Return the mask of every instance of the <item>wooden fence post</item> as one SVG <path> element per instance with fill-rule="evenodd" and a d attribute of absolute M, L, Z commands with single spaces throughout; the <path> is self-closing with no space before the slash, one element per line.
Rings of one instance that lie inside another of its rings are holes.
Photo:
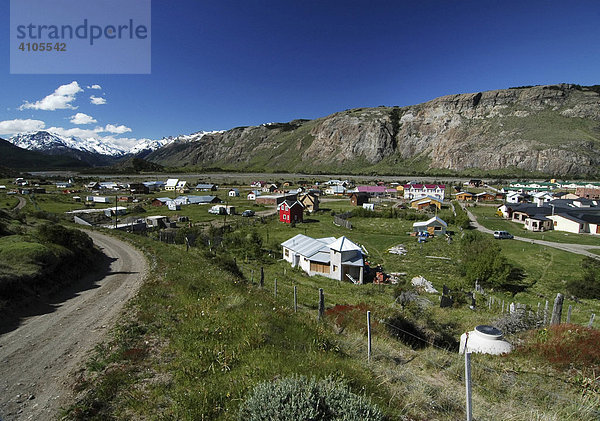
<path fill-rule="evenodd" d="M 546 300 L 544 310 L 544 318 L 543 323 L 545 327 L 548 323 L 548 308 L 549 308 L 548 304 L 548 300 Z"/>
<path fill-rule="evenodd" d="M 293 288 L 294 295 L 293 299 L 294 311 L 296 314 L 297 310 L 297 287 L 295 284 Z"/>
<path fill-rule="evenodd" d="M 569 305 L 567 315 L 566 322 L 568 325 L 571 321 L 572 307 L 572 306 L 573 305 Z"/>
<path fill-rule="evenodd" d="M 368 362 L 370 362 L 372 353 L 372 348 L 371 319 L 371 312 L 367 310 L 367 326 L 368 346 Z"/>
<path fill-rule="evenodd" d="M 465 376 L 466 398 L 466 415 L 467 421 L 472 421 L 472 408 L 471 385 L 471 353 L 465 349 Z"/>
<path fill-rule="evenodd" d="M 589 326 L 590 328 L 594 325 L 593 324 L 595 317 L 595 313 L 592 313 L 590 320 L 588 324 L 588 328 Z"/>
<path fill-rule="evenodd" d="M 563 294 L 559 293 L 558 293 L 554 302 L 553 310 L 551 320 L 551 325 L 557 325 L 561 323 L 562 310 L 564 299 L 564 298 Z"/>
<path fill-rule="evenodd" d="M 322 320 L 322 319 L 324 315 L 325 304 L 324 303 L 324 293 L 323 288 L 319 288 L 319 294 L 318 313 L 318 320 Z"/>
<path fill-rule="evenodd" d="M 277 292 L 278 294 L 277 287 L 277 278 L 275 278 L 274 281 L 274 296 L 277 297 Z"/>
<path fill-rule="evenodd" d="M 264 286 L 264 269 L 261 265 L 260 274 L 260 288 L 263 288 Z"/>

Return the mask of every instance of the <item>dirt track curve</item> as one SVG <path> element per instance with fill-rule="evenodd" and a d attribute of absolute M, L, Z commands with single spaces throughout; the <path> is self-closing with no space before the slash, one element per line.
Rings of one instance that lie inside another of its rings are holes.
<path fill-rule="evenodd" d="M 43 314 L 26 318 L 15 329 L 0 335 L 0 421 L 25 420 L 50 420 L 56 417 L 60 408 L 71 401 L 70 385 L 74 382 L 70 375 L 85 359 L 93 348 L 104 336 L 120 315 L 125 303 L 134 296 L 146 275 L 147 269 L 146 259 L 140 252 L 122 241 L 100 233 L 87 232 L 109 259 L 108 273 L 97 274 L 90 280 L 82 280 L 83 288 L 73 293 L 69 299 L 51 305 Z"/>

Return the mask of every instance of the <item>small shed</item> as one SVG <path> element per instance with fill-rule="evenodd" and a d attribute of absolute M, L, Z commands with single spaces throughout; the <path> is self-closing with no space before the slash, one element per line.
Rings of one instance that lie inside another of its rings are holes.
<path fill-rule="evenodd" d="M 447 227 L 447 223 L 440 218 L 435 216 L 426 221 L 422 221 L 413 223 L 413 231 L 418 233 L 422 232 L 426 232 L 432 235 L 442 235 L 446 233 Z"/>
<path fill-rule="evenodd" d="M 365 203 L 369 202 L 369 194 L 362 192 L 354 192 L 349 195 L 351 203 L 354 206 L 361 206 Z"/>
<path fill-rule="evenodd" d="M 303 216 L 304 206 L 300 202 L 296 201 L 285 200 L 281 203 L 277 207 L 279 214 L 279 218 L 280 222 L 288 223 L 297 222 L 303 222 Z"/>

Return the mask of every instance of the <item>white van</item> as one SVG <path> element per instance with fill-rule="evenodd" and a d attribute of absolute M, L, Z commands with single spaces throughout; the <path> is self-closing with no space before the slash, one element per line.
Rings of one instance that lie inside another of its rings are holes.
<path fill-rule="evenodd" d="M 512 235 L 506 231 L 494 231 L 494 235 L 493 233 L 495 239 L 513 239 L 513 235 Z"/>

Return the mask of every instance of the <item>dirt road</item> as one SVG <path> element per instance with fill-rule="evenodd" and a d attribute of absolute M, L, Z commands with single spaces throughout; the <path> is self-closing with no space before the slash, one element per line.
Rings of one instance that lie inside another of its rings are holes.
<path fill-rule="evenodd" d="M 17 198 L 19 201 L 19 203 L 12 209 L 15 210 L 19 210 L 25 207 L 26 205 L 26 201 L 23 197 L 19 196 L 17 196 Z"/>
<path fill-rule="evenodd" d="M 123 242 L 103 234 L 88 232 L 96 244 L 111 259 L 109 272 L 88 281 L 85 288 L 73 294 L 71 298 L 53 305 L 53 311 L 25 319 L 18 328 L 0 336 L 0 419 L 4 421 L 23 420 L 50 420 L 55 418 L 60 407 L 69 403 L 72 380 L 68 375 L 78 367 L 118 318 L 126 302 L 136 293 L 146 274 L 147 268 L 146 260 L 140 252 Z"/>

